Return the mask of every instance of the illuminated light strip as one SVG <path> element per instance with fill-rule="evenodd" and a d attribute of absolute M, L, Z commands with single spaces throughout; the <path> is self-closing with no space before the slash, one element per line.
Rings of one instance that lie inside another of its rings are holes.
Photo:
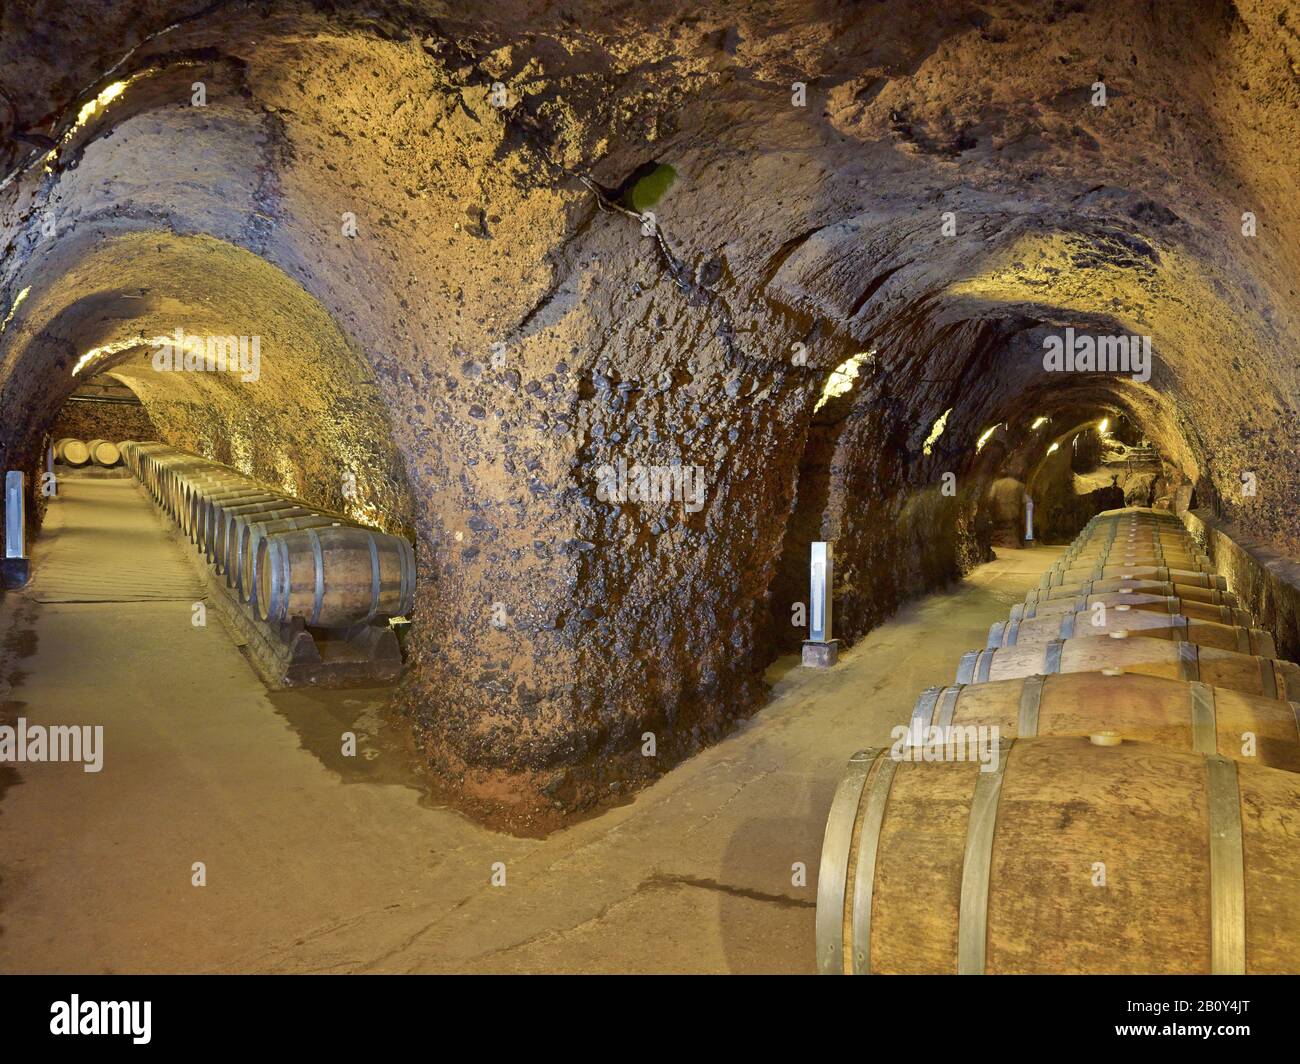
<path fill-rule="evenodd" d="M 165 344 L 175 346 L 175 336 L 157 336 L 150 338 L 137 336 L 126 340 L 116 341 L 91 350 L 82 355 L 72 370 L 72 375 L 76 376 L 91 363 L 103 357 L 121 353 L 135 347 L 160 347 Z M 206 354 L 206 342 L 201 336 L 189 335 L 184 338 L 182 346 L 185 351 L 200 354 Z"/>
<path fill-rule="evenodd" d="M 2 334 L 9 325 L 18 309 L 30 293 L 30 285 L 20 291 L 14 301 L 7 315 L 0 325 L 0 334 Z"/>
<path fill-rule="evenodd" d="M 979 453 L 996 430 L 1000 427 L 1002 423 L 998 423 L 986 430 L 978 439 L 976 445 L 976 452 Z"/>
<path fill-rule="evenodd" d="M 817 412 L 831 399 L 845 394 L 852 389 L 853 382 L 858 378 L 861 364 L 876 355 L 876 348 L 852 356 L 834 369 L 828 378 L 813 412 Z"/>
<path fill-rule="evenodd" d="M 937 419 L 933 426 L 929 436 L 926 440 L 923 446 L 923 453 L 928 456 L 932 453 L 933 445 L 943 433 L 945 429 L 947 420 L 952 412 L 953 408 L 949 408 Z"/>

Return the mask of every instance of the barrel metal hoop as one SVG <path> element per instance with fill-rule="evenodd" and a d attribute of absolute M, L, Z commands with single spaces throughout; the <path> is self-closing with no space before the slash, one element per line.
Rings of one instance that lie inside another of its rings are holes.
<path fill-rule="evenodd" d="M 1006 637 L 1007 622 L 994 622 L 990 627 L 989 633 L 986 643 L 986 648 L 990 648 L 1002 646 Z"/>
<path fill-rule="evenodd" d="M 956 684 L 966 684 L 974 681 L 974 669 L 978 659 L 979 651 L 969 651 L 964 653 L 959 661 L 959 665 L 956 677 Z"/>
<path fill-rule="evenodd" d="M 1195 752 L 1207 755 L 1217 754 L 1218 749 L 1215 692 L 1213 687 L 1201 681 L 1194 681 L 1189 683 L 1193 748 Z"/>
<path fill-rule="evenodd" d="M 367 532 L 371 565 L 372 587 L 370 608 L 365 618 L 365 623 L 371 621 L 377 613 L 379 607 L 381 590 L 380 565 L 377 543 L 373 532 Z"/>
<path fill-rule="evenodd" d="M 952 725 L 957 701 L 963 689 L 962 686 L 955 685 L 944 688 L 941 693 L 936 720 L 936 726 L 944 731 L 946 740 L 946 732 Z"/>
<path fill-rule="evenodd" d="M 942 688 L 934 686 L 924 690 L 914 707 L 909 723 L 909 745 L 923 745 L 925 733 L 931 724 L 934 709 Z"/>
<path fill-rule="evenodd" d="M 1273 659 L 1262 657 L 1258 657 L 1261 676 L 1261 685 L 1263 697 L 1275 699 L 1279 698 L 1279 691 L 1277 681 L 1277 676 Z"/>
<path fill-rule="evenodd" d="M 1045 677 L 1037 674 L 1025 678 L 1020 699 L 1017 729 L 1017 736 L 1021 738 L 1037 736 L 1038 732 L 1040 708 Z"/>
<path fill-rule="evenodd" d="M 1187 641 L 1177 642 L 1180 679 L 1188 682 L 1200 681 L 1199 652 L 1198 645 Z"/>
<path fill-rule="evenodd" d="M 1061 670 L 1061 662 L 1064 644 L 1061 639 L 1051 641 L 1045 645 L 1043 675 L 1059 674 Z"/>
<path fill-rule="evenodd" d="M 1062 619 L 1059 627 L 1058 638 L 1062 640 L 1074 637 L 1076 622 L 1078 614 L 1072 611 L 1068 611 L 1062 615 Z"/>
<path fill-rule="evenodd" d="M 1237 626 L 1235 629 L 1237 636 L 1237 649 L 1239 653 L 1247 654 L 1251 654 L 1253 650 L 1252 645 L 1251 632 L 1249 628 L 1242 626 Z"/>
<path fill-rule="evenodd" d="M 273 536 L 268 539 L 268 563 L 270 563 L 270 553 L 278 554 L 281 565 L 271 565 L 272 587 L 270 601 L 275 602 L 278 598 L 278 604 L 275 611 L 275 618 L 281 622 L 288 622 L 290 578 L 290 562 L 287 548 L 283 540 Z M 256 588 L 259 581 L 255 579 L 253 592 L 256 596 Z M 278 571 L 279 579 L 275 579 Z"/>
<path fill-rule="evenodd" d="M 398 541 L 400 545 L 403 562 L 401 569 L 400 601 L 398 609 L 399 615 L 406 616 L 410 611 L 413 604 L 413 586 L 415 578 L 415 569 L 414 550 L 404 536 L 399 536 Z"/>
<path fill-rule="evenodd" d="M 999 746 L 996 770 L 990 772 L 978 771 L 973 791 L 964 853 L 958 924 L 958 945 L 957 974 L 984 974 L 986 966 L 989 883 L 990 878 L 992 853 L 1001 788 L 1012 742 Z"/>
<path fill-rule="evenodd" d="M 853 835 L 864 784 L 867 776 L 880 751 L 875 749 L 855 754 L 837 788 L 827 821 L 820 861 L 816 915 L 816 936 L 818 969 L 821 974 L 841 974 L 843 970 L 843 938 L 847 873 Z"/>
<path fill-rule="evenodd" d="M 1016 645 L 1018 641 L 1018 634 L 1021 622 L 1018 620 L 1013 620 L 1006 627 L 1005 639 L 1006 639 L 1005 645 Z"/>
<path fill-rule="evenodd" d="M 980 655 L 976 682 L 982 683 L 989 681 L 989 674 L 996 650 L 984 650 Z"/>
<path fill-rule="evenodd" d="M 1217 755 L 1207 758 L 1211 908 L 1211 974 L 1246 974 L 1246 931 L 1243 838 L 1237 765 L 1234 760 Z"/>
<path fill-rule="evenodd" d="M 890 757 L 878 758 L 876 770 L 870 779 L 863 809 L 854 880 L 851 956 L 853 973 L 864 975 L 871 972 L 870 943 L 872 906 L 875 874 L 880 836 L 887 804 L 898 763 Z"/>
<path fill-rule="evenodd" d="M 307 528 L 307 532 L 312 545 L 315 563 L 314 568 L 314 601 L 312 614 L 308 624 L 315 625 L 318 621 L 323 606 L 324 586 L 324 573 L 323 552 L 319 536 L 314 528 Z"/>

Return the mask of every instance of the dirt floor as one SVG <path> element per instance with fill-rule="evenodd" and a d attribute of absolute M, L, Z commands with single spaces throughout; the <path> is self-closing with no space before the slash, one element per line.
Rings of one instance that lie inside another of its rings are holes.
<path fill-rule="evenodd" d="M 93 774 L 72 763 L 0 768 L 0 970 L 7 972 L 812 972 L 816 879 L 825 815 L 845 760 L 858 748 L 884 743 L 926 685 L 951 682 L 961 651 L 984 645 L 988 627 L 1032 586 L 1063 548 L 1006 551 L 951 591 L 922 598 L 843 656 L 832 671 L 804 670 L 790 657 L 771 668 L 771 702 L 734 735 L 679 767 L 626 804 L 538 841 L 494 833 L 429 800 L 379 719 L 384 691 L 267 692 L 212 610 L 205 628 L 190 623 L 200 584 L 178 541 L 132 481 L 68 478 L 36 546 L 33 583 L 0 599 L 0 716 L 36 724 L 103 724 L 104 769 Z M 345 730 L 358 735 L 357 757 L 340 754 Z M 206 886 L 191 885 L 196 861 L 205 865 Z M 496 863 L 504 865 L 505 885 L 492 885 Z M 805 885 L 795 885 L 797 863 L 807 868 Z"/>

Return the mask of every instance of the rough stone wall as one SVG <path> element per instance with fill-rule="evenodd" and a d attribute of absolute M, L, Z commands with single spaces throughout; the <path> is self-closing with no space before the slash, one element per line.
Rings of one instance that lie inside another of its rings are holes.
<path fill-rule="evenodd" d="M 66 403 L 49 431 L 52 440 L 69 437 L 86 441 L 93 439 L 105 439 L 115 443 L 127 440 L 150 440 L 158 438 L 157 430 L 144 407 L 125 404 Z"/>

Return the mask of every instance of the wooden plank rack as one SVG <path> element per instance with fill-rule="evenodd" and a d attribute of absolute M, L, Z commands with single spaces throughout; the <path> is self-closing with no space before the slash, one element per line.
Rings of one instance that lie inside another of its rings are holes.
<path fill-rule="evenodd" d="M 281 688 L 305 686 L 339 687 L 393 683 L 401 674 L 402 659 L 397 637 L 386 621 L 339 629 L 308 628 L 300 616 L 285 624 L 271 624 L 257 618 L 250 604 L 241 601 L 212 566 L 204 564 L 200 556 L 190 554 L 205 571 L 209 603 L 216 606 L 259 675 L 268 685 Z"/>

